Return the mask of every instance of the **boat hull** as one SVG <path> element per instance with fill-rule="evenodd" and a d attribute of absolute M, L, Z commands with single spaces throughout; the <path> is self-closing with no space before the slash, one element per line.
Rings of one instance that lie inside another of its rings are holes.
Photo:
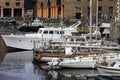
<path fill-rule="evenodd" d="M 114 74 L 120 74 L 120 68 L 118 69 L 119 68 L 115 68 L 104 66 L 97 66 L 98 71 L 101 73 Z"/>
<path fill-rule="evenodd" d="M 7 46 L 12 48 L 16 48 L 26 50 L 32 50 L 34 47 L 34 41 L 37 41 L 42 42 L 42 41 L 46 43 L 46 45 L 49 41 L 49 39 L 44 39 L 46 38 L 42 39 L 38 37 L 27 37 L 23 35 L 15 36 L 16 35 L 11 36 L 13 35 L 2 35 L 2 37 L 6 45 Z M 43 43 L 39 43 L 39 45 L 36 45 L 40 47 L 42 44 Z"/>
<path fill-rule="evenodd" d="M 58 66 L 65 68 L 95 68 L 95 63 L 91 62 L 93 63 L 87 62 L 78 62 L 74 63 L 71 63 L 61 64 Z"/>
<path fill-rule="evenodd" d="M 95 68 L 96 60 L 94 60 L 91 58 L 82 58 L 84 59 L 80 59 L 76 60 L 77 59 L 64 60 L 59 64 L 60 67 L 67 68 Z"/>
<path fill-rule="evenodd" d="M 71 68 L 96 68 L 96 63 L 98 62 L 99 56 L 93 57 L 92 56 L 88 57 L 78 58 L 73 59 L 75 58 L 70 58 L 62 61 L 59 65 L 60 67 Z M 118 59 L 118 55 L 113 55 L 109 56 L 111 55 L 106 55 L 106 61 L 110 61 L 108 62 L 110 63 L 117 60 Z M 103 58 L 99 59 L 102 60 L 102 59 Z"/>

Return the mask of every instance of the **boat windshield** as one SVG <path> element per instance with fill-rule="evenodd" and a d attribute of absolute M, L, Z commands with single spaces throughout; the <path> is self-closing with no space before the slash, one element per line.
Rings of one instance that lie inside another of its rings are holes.
<path fill-rule="evenodd" d="M 109 65 L 113 67 L 116 63 L 117 62 L 113 62 Z"/>
<path fill-rule="evenodd" d="M 40 29 L 38 33 L 42 33 L 42 29 L 41 31 Z"/>

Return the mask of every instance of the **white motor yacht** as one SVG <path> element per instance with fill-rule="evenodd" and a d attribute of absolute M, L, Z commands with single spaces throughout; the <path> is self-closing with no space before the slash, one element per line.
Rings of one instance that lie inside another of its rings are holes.
<path fill-rule="evenodd" d="M 38 41 L 42 43 L 38 46 L 41 46 L 43 44 L 48 44 L 50 40 L 55 41 L 63 41 L 61 37 L 62 36 L 72 35 L 72 33 L 77 32 L 76 27 L 82 23 L 79 21 L 78 22 L 67 28 L 63 28 L 65 29 L 59 27 L 59 28 L 50 27 L 46 28 L 39 28 L 38 32 L 36 33 L 27 34 L 21 35 L 22 34 L 16 35 L 18 34 L 13 35 L 15 34 L 6 35 L 2 35 L 2 37 L 6 45 L 6 46 L 14 48 L 29 50 L 32 50 L 34 46 L 32 45 L 34 45 L 34 41 Z"/>

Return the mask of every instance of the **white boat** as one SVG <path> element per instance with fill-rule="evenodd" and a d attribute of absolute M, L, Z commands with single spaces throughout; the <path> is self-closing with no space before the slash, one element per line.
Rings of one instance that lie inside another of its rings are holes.
<path fill-rule="evenodd" d="M 43 26 L 43 22 L 36 18 L 31 24 L 33 26 Z"/>
<path fill-rule="evenodd" d="M 119 55 L 116 53 L 106 53 L 104 54 L 94 54 L 83 57 L 78 56 L 70 58 L 62 58 L 62 60 L 59 59 L 51 62 L 48 62 L 49 65 L 57 66 L 56 65 L 62 68 L 96 68 L 96 62 L 97 64 L 99 60 L 104 60 L 102 59 L 106 58 L 106 61 L 113 62 L 114 61 L 118 61 L 116 60 L 120 59 L 120 55 Z"/>
<path fill-rule="evenodd" d="M 69 59 L 62 60 L 59 64 L 60 67 L 73 68 L 96 68 L 96 61 L 97 63 L 99 58 L 100 59 L 99 57 L 101 56 L 101 60 L 102 59 L 105 57 L 107 61 L 111 61 L 109 62 L 118 60 L 118 55 L 111 54 L 113 55 L 109 54 L 103 55 L 99 54 L 101 55 L 97 55 L 93 54 L 95 55 L 89 55 L 85 57 L 79 58 L 80 57 L 76 57 L 72 59 L 71 58 Z"/>
<path fill-rule="evenodd" d="M 103 73 L 110 74 L 119 74 L 120 76 L 120 61 L 113 61 L 112 63 L 110 62 L 109 64 L 108 62 L 106 66 L 105 64 L 104 66 L 105 62 L 100 64 L 97 64 L 96 66 L 99 72 L 103 74 Z"/>
<path fill-rule="evenodd" d="M 44 26 L 43 27 L 43 22 L 36 18 L 31 24 L 31 22 L 27 23 L 23 23 L 23 24 L 17 27 L 18 30 L 24 32 L 37 32 L 39 28 L 43 28 Z"/>
<path fill-rule="evenodd" d="M 28 50 L 32 50 L 34 46 L 33 47 L 34 41 L 38 41 L 42 43 L 38 46 L 40 46 L 44 44 L 48 44 L 50 40 L 57 41 L 62 41 L 61 35 L 62 36 L 73 35 L 71 34 L 77 32 L 76 27 L 82 23 L 79 21 L 78 22 L 67 28 L 55 28 L 51 27 L 47 28 L 39 28 L 38 32 L 36 33 L 29 34 L 19 35 L 21 34 L 17 35 L 18 34 L 14 35 L 15 34 L 7 35 L 2 35 L 2 37 L 6 45 L 9 47 L 15 48 Z"/>
<path fill-rule="evenodd" d="M 65 59 L 61 61 L 61 62 L 57 65 L 63 68 L 95 68 L 96 60 L 97 58 L 90 57 L 86 57 L 80 58 L 78 55 L 77 57 Z"/>

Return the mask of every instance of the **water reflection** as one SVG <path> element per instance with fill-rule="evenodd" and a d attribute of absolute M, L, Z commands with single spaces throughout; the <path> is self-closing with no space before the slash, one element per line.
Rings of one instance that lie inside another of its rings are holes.
<path fill-rule="evenodd" d="M 74 80 L 78 78 L 80 78 L 79 80 L 82 78 L 85 78 L 86 80 L 86 77 L 82 77 L 80 76 L 87 73 L 88 74 L 96 74 L 97 72 L 96 70 L 84 69 L 64 69 L 54 70 L 50 70 L 46 69 L 46 65 L 44 64 L 34 65 L 32 62 L 33 58 L 33 54 L 32 51 L 23 51 L 19 52 L 11 52 L 6 54 L 6 56 L 5 56 L 3 61 L 0 66 L 0 79 L 2 76 L 2 80 Z"/>
<path fill-rule="evenodd" d="M 0 76 L 4 79 L 2 80 L 6 80 L 6 78 L 9 78 L 9 80 L 14 80 L 14 78 L 17 78 L 19 80 L 41 80 L 41 79 L 38 75 L 34 73 L 34 67 L 32 63 L 32 52 L 30 51 L 25 51 L 23 52 L 15 52 L 7 53 L 7 54 L 4 59 L 2 63 L 1 62 L 0 70 Z M 1 75 L 4 75 L 3 78 Z"/>
<path fill-rule="evenodd" d="M 91 80 L 92 79 L 93 80 L 95 75 L 96 76 L 100 73 L 95 69 L 71 69 L 63 68 L 56 70 L 49 70 L 47 67 L 47 65 L 43 64 L 39 65 L 37 65 L 33 66 L 37 68 L 36 69 L 38 72 L 39 74 L 39 70 L 41 73 L 41 71 L 45 71 L 46 75 L 45 73 L 46 79 L 47 80 L 70 80 L 68 79 L 72 80 L 79 79 L 80 80 L 84 80 L 82 79 L 87 80 Z"/>

